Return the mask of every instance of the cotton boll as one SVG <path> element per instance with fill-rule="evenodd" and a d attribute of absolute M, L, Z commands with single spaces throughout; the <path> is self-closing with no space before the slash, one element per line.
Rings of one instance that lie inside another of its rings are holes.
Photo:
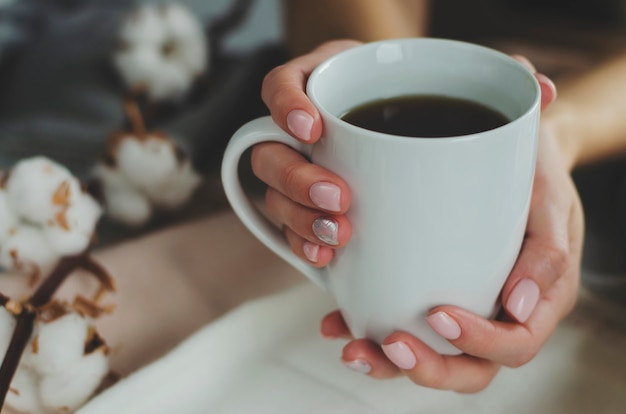
<path fill-rule="evenodd" d="M 44 157 L 33 157 L 19 162 L 12 170 L 6 184 L 6 193 L 13 211 L 17 212 L 22 218 L 37 224 L 44 224 L 56 219 L 56 216 L 74 202 L 81 192 L 80 183 L 66 168 Z"/>
<path fill-rule="evenodd" d="M 194 77 L 190 75 L 186 69 L 179 64 L 173 63 L 171 60 L 163 61 L 159 64 L 159 72 L 157 76 L 151 76 L 146 78 L 146 82 L 148 89 L 148 94 L 150 99 L 157 101 L 168 100 L 180 100 L 191 87 L 193 83 Z"/>
<path fill-rule="evenodd" d="M 8 238 L 11 232 L 15 230 L 19 223 L 18 218 L 9 204 L 8 198 L 6 192 L 2 189 L 0 189 L 0 244 L 7 238 Z"/>
<path fill-rule="evenodd" d="M 178 208 L 186 203 L 192 195 L 194 191 L 200 184 L 202 180 L 200 176 L 193 171 L 190 161 L 181 165 L 176 173 L 171 175 L 160 187 L 149 192 L 148 195 L 153 203 L 159 207 L 170 209 Z"/>
<path fill-rule="evenodd" d="M 114 57 L 114 61 L 118 69 L 123 75 L 124 80 L 128 87 L 133 88 L 143 87 L 148 89 L 149 80 L 153 77 L 152 73 L 157 70 L 157 65 L 161 64 L 161 59 L 160 52 L 153 48 L 141 47 L 134 47 L 125 49 L 117 53 Z"/>
<path fill-rule="evenodd" d="M 189 75 L 189 71 L 174 59 L 164 59 L 161 50 L 154 47 L 137 46 L 137 47 L 119 52 L 115 57 L 115 62 L 120 72 L 124 74 L 124 79 L 127 85 L 132 88 L 143 88 L 151 100 L 157 101 L 169 99 L 180 99 L 189 89 L 193 81 L 193 77 Z"/>
<path fill-rule="evenodd" d="M 134 227 L 140 226 L 146 223 L 150 218 L 152 214 L 152 208 L 147 198 L 142 194 L 136 191 L 128 191 L 112 188 L 104 190 L 104 195 L 106 202 L 107 214 L 113 219 Z"/>
<path fill-rule="evenodd" d="M 126 84 L 132 88 L 142 88 L 151 100 L 156 101 L 179 99 L 185 95 L 193 84 L 195 78 L 207 70 L 208 62 L 208 42 L 202 26 L 191 12 L 181 4 L 162 4 L 158 5 L 144 5 L 125 19 L 119 35 L 123 46 L 114 56 L 114 62 Z"/>
<path fill-rule="evenodd" d="M 99 386 L 109 370 L 108 359 L 103 350 L 97 350 L 90 354 L 86 355 L 74 365 L 65 367 L 65 369 L 52 375 L 47 375 L 42 378 L 39 392 L 43 405 L 48 408 L 61 412 L 61 407 L 67 407 L 70 411 L 74 411 L 85 403 Z"/>
<path fill-rule="evenodd" d="M 195 75 L 201 74 L 207 69 L 208 59 L 208 43 L 202 28 L 187 8 L 179 4 L 169 4 L 167 11 L 163 16 L 164 22 L 170 37 L 178 45 L 174 49 L 173 56 L 179 63 L 183 63 L 186 67 L 190 74 Z"/>
<path fill-rule="evenodd" d="M 45 322 L 39 321 L 37 324 L 37 329 L 33 340 L 37 341 L 36 353 L 31 347 L 32 354 L 28 359 L 28 364 L 33 367 L 41 374 L 54 374 L 62 372 L 80 361 L 83 355 L 86 341 L 88 334 L 89 324 L 87 320 L 75 312 L 70 312 L 50 322 Z"/>
<path fill-rule="evenodd" d="M 27 224 L 22 224 L 4 241 L 0 247 L 0 266 L 10 269 L 21 271 L 30 271 L 34 265 L 41 271 L 44 271 L 56 263 L 60 257 L 50 246 L 41 229 Z"/>
<path fill-rule="evenodd" d="M 113 219 L 134 227 L 143 225 L 149 220 L 152 214 L 152 209 L 148 199 L 135 188 L 128 180 L 124 174 L 117 169 L 108 166 L 104 164 L 99 164 L 94 168 L 93 175 L 102 183 L 104 196 L 106 207 L 106 213 Z"/>
<path fill-rule="evenodd" d="M 128 180 L 124 174 L 117 169 L 102 163 L 97 163 L 93 170 L 93 176 L 100 181 L 105 188 L 123 191 L 128 191 L 135 190 L 133 186 Z"/>
<path fill-rule="evenodd" d="M 16 321 L 14 316 L 4 307 L 0 306 L 0 360 L 3 360 L 7 350 L 14 331 L 16 325 Z"/>
<path fill-rule="evenodd" d="M 44 234 L 53 250 L 59 255 L 64 256 L 77 254 L 85 250 L 88 246 L 92 238 L 97 223 L 102 213 L 102 210 L 99 205 L 90 195 L 83 193 L 77 200 L 75 204 L 68 209 L 65 214 L 66 227 L 60 225 L 56 223 L 44 226 Z"/>
<path fill-rule="evenodd" d="M 185 43 L 184 48 L 180 48 L 177 52 L 177 58 L 181 64 L 185 66 L 188 72 L 194 76 L 194 77 L 200 75 L 207 70 L 208 55 L 206 42 L 202 41 L 191 40 Z"/>
<path fill-rule="evenodd" d="M 7 395 L 5 401 L 7 406 L 20 413 L 29 414 L 46 414 L 50 412 L 41 404 L 38 390 L 39 386 L 39 376 L 32 370 L 20 365 L 14 376 L 10 386 L 10 390 Z"/>
<path fill-rule="evenodd" d="M 157 8 L 151 5 L 143 5 L 126 17 L 120 30 L 119 37 L 125 43 L 127 47 L 136 44 L 134 43 L 160 45 L 165 41 L 165 34 L 162 28 L 162 19 Z"/>
<path fill-rule="evenodd" d="M 133 185 L 142 190 L 148 190 L 159 187 L 170 176 L 175 173 L 178 167 L 178 161 L 173 144 L 169 140 L 158 137 L 150 136 L 143 140 L 131 139 L 125 139 L 120 142 L 117 151 L 117 164 L 119 169 L 128 179 Z"/>
<path fill-rule="evenodd" d="M 171 3 L 164 6 L 163 12 L 161 14 L 163 27 L 167 32 L 170 37 L 178 39 L 194 39 L 203 33 L 203 28 L 187 7 L 179 3 Z"/>

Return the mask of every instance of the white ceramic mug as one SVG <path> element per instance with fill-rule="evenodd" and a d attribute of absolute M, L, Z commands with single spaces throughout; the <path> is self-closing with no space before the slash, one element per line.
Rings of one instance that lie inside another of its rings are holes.
<path fill-rule="evenodd" d="M 307 84 L 307 95 L 320 111 L 324 126 L 323 137 L 314 145 L 301 144 L 277 127 L 269 117 L 253 120 L 236 132 L 226 149 L 222 169 L 222 177 L 227 197 L 243 223 L 267 246 L 314 282 L 332 293 L 353 335 L 358 338 L 367 337 L 380 343 L 387 335 L 399 330 L 410 332 L 440 353 L 459 354 L 458 350 L 431 330 L 424 318 L 429 310 L 438 305 L 449 304 L 461 307 L 485 317 L 492 317 L 498 306 L 499 293 L 518 256 L 526 226 L 534 172 L 540 104 L 540 88 L 533 75 L 509 56 L 481 46 L 449 40 L 420 38 L 384 41 L 367 44 L 339 53 L 322 64 L 312 73 Z M 348 246 L 337 251 L 332 263 L 321 269 L 311 266 L 293 254 L 283 235 L 258 212 L 243 191 L 237 175 L 237 166 L 242 153 L 252 145 L 266 141 L 279 141 L 306 155 L 313 162 L 335 173 L 347 182 L 351 189 L 352 203 L 347 215 L 352 224 L 353 234 Z M 338 118 L 345 112 L 361 104 L 384 98 L 417 94 L 441 95 L 468 99 L 498 110 L 513 121 L 498 128 L 470 135 L 445 138 L 410 138 L 388 135 L 356 127 Z"/>

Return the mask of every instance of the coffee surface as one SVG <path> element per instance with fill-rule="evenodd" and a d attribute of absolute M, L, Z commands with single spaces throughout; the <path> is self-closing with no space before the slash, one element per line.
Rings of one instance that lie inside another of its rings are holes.
<path fill-rule="evenodd" d="M 413 137 L 436 138 L 467 135 L 494 129 L 510 122 L 508 118 L 499 112 L 482 104 L 468 100 L 457 98 L 433 95 L 410 95 L 377 100 L 356 107 L 348 111 L 341 117 L 344 121 L 359 127 L 374 131 L 398 136 Z"/>

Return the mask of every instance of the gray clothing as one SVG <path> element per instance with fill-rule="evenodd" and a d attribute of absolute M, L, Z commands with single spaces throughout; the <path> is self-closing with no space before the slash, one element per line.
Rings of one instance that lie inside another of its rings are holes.
<path fill-rule="evenodd" d="M 0 166 L 6 168 L 18 159 L 37 154 L 46 155 L 69 167 L 76 175 L 85 176 L 104 149 L 104 141 L 108 135 L 123 128 L 126 121 L 121 103 L 128 92 L 111 64 L 111 57 L 116 47 L 116 33 L 122 17 L 137 3 L 129 0 L 16 0 L 13 4 L 0 8 Z M 211 72 L 200 83 L 194 98 L 182 105 L 171 105 L 148 121 L 151 127 L 172 134 L 191 155 L 199 168 L 212 168 L 220 159 L 219 149 L 238 125 L 261 112 L 264 108 L 258 97 L 262 75 L 284 57 L 279 48 L 267 46 L 277 44 L 280 38 L 276 0 L 245 2 L 252 8 L 237 31 L 248 32 L 244 39 L 231 36 L 216 40 L 223 49 L 211 64 Z M 237 2 L 225 0 L 190 0 L 186 1 L 208 30 Z"/>

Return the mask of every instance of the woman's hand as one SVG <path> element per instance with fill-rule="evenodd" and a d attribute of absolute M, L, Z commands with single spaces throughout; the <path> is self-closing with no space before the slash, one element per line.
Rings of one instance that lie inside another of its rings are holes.
<path fill-rule="evenodd" d="M 502 291 L 503 317 L 492 321 L 451 306 L 442 306 L 431 310 L 426 319 L 434 330 L 465 353 L 458 356 L 442 356 L 411 335 L 399 331 L 390 335 L 381 347 L 366 339 L 351 340 L 344 348 L 342 359 L 347 366 L 377 378 L 386 378 L 405 374 L 418 385 L 464 392 L 477 392 L 489 384 L 501 365 L 517 367 L 531 360 L 554 330 L 558 322 L 572 309 L 577 296 L 583 229 L 582 208 L 565 163 L 562 158 L 554 136 L 559 132 L 542 124 L 535 178 L 526 236 L 520 255 Z M 269 214 L 285 228 L 286 236 L 294 252 L 302 258 L 317 266 L 324 266 L 332 260 L 334 249 L 344 247 L 351 235 L 351 225 L 344 215 L 350 204 L 349 188 L 339 177 L 307 161 L 304 157 L 281 144 L 265 143 L 254 147 L 252 159 L 254 173 L 269 185 L 266 201 Z M 328 42 L 307 55 L 295 59 L 269 73 L 263 84 L 263 97 L 276 123 L 289 133 L 304 142 L 312 143 L 319 139 L 322 129 L 320 115 L 304 93 L 306 80 L 313 69 L 325 59 L 340 51 L 358 44 L 350 41 Z M 348 329 L 339 312 L 333 312 L 322 321 L 322 334 L 327 337 L 351 338 Z M 542 107 L 546 107 L 555 97 L 556 91 L 551 81 L 543 75 L 535 74 L 542 88 Z M 519 61 L 533 69 L 529 62 L 517 56 Z"/>
<path fill-rule="evenodd" d="M 578 292 L 583 232 L 583 218 L 581 204 L 570 176 L 563 163 L 552 131 L 543 127 L 540 139 L 536 174 L 526 235 L 520 255 L 502 291 L 503 315 L 497 320 L 488 320 L 457 307 L 441 306 L 430 311 L 426 319 L 434 330 L 465 353 L 458 356 L 441 356 L 411 335 L 403 332 L 394 333 L 385 339 L 382 348 L 365 339 L 352 340 L 344 347 L 342 359 L 347 366 L 377 378 L 388 378 L 403 374 L 419 385 L 462 392 L 477 392 L 486 387 L 498 372 L 500 366 L 519 367 L 532 359 L 551 335 L 559 322 L 574 306 Z M 323 336 L 350 338 L 348 329 L 337 311 L 323 318 L 321 329 Z"/>
<path fill-rule="evenodd" d="M 252 167 L 256 176 L 268 185 L 266 196 L 267 211 L 276 222 L 283 226 L 288 241 L 295 254 L 313 265 L 321 267 L 326 265 L 333 259 L 334 249 L 343 247 L 351 237 L 351 225 L 345 216 L 350 204 L 350 189 L 341 178 L 322 168 L 311 163 L 300 154 L 282 144 L 269 142 L 256 145 L 252 153 Z M 300 141 L 312 144 L 320 138 L 322 131 L 322 121 L 317 110 L 305 95 L 305 85 L 309 75 L 322 62 L 336 53 L 359 44 L 353 40 L 327 42 L 307 55 L 297 58 L 271 71 L 263 81 L 262 98 L 269 108 L 275 123 Z"/>

